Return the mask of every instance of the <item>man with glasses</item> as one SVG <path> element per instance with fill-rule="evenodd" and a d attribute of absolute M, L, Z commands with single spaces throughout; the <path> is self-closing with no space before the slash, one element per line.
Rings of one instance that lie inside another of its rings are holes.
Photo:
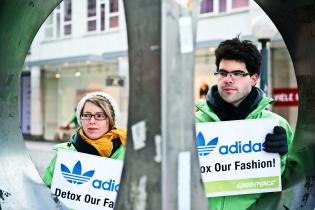
<path fill-rule="evenodd" d="M 273 132 L 266 135 L 265 144 L 265 152 L 279 153 L 281 158 L 281 171 L 283 175 L 286 165 L 287 152 L 293 137 L 292 131 L 287 121 L 282 117 L 266 109 L 269 105 L 273 103 L 273 99 L 266 97 L 263 91 L 256 86 L 260 73 L 261 59 L 261 55 L 255 45 L 247 40 L 241 41 L 238 37 L 233 39 L 221 42 L 215 52 L 216 59 L 215 63 L 217 68 L 214 74 L 217 78 L 217 84 L 211 87 L 207 95 L 205 100 L 200 100 L 196 106 L 197 110 L 195 117 L 197 122 L 210 122 L 236 120 L 270 118 L 275 118 L 279 120 L 279 126 L 275 126 Z M 250 208 L 262 194 L 249 194 L 247 195 L 223 196 L 221 197 L 209 198 L 208 202 L 210 209 L 224 209 L 231 210 L 235 209 L 240 210 Z"/>

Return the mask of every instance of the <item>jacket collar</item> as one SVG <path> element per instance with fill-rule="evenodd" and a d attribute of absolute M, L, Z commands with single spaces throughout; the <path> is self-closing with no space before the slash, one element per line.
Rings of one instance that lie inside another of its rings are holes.
<path fill-rule="evenodd" d="M 264 96 L 264 94 L 262 90 L 256 87 L 255 88 L 261 96 L 260 99 L 261 100 L 257 102 L 257 107 L 251 112 L 247 115 L 246 119 L 250 119 L 255 117 L 254 116 L 261 112 L 262 110 L 267 109 L 268 106 L 274 102 L 275 101 L 271 98 Z M 201 99 L 196 105 L 197 110 L 198 110 L 204 113 L 209 119 L 209 121 L 221 121 L 217 115 L 214 112 L 212 108 L 213 107 L 208 106 L 207 102 L 205 99 Z M 209 91 L 207 95 L 207 100 L 208 98 L 208 94 L 211 94 L 211 91 L 214 91 L 218 89 L 214 87 L 212 87 L 210 91 Z"/>

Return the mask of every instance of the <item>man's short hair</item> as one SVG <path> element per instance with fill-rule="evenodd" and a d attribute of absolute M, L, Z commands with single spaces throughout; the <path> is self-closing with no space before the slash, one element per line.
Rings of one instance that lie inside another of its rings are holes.
<path fill-rule="evenodd" d="M 257 73 L 259 77 L 260 73 L 261 59 L 261 55 L 257 48 L 251 41 L 247 40 L 239 41 L 241 40 L 237 37 L 232 39 L 231 39 L 221 42 L 215 51 L 216 61 L 215 61 L 217 68 L 218 71 L 219 69 L 219 65 L 222 59 L 231 60 L 235 60 L 240 61 L 245 63 L 248 71 L 251 76 Z"/>

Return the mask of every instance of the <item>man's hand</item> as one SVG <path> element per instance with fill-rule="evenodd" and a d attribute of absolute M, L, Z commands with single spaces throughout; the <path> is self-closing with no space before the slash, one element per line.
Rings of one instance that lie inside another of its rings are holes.
<path fill-rule="evenodd" d="M 265 144 L 265 150 L 266 152 L 275 153 L 279 153 L 280 155 L 284 155 L 288 153 L 288 147 L 286 131 L 284 128 L 279 126 L 275 126 L 273 132 L 273 134 L 270 133 L 266 135 Z"/>

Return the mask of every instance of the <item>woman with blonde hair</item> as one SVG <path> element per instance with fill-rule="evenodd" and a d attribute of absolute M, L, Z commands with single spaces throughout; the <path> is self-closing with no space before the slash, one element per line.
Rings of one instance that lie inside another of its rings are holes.
<path fill-rule="evenodd" d="M 117 105 L 114 99 L 109 95 L 103 92 L 92 92 L 83 97 L 79 102 L 77 106 L 76 113 L 80 127 L 76 133 L 70 138 L 69 142 L 58 144 L 54 146 L 54 151 L 62 150 L 75 151 L 94 155 L 116 159 L 123 159 L 125 150 L 126 138 L 126 130 L 121 128 L 115 128 L 120 117 L 120 113 Z M 52 187 L 51 186 L 57 155 L 56 155 L 51 161 L 44 174 L 43 180 L 48 187 Z"/>

